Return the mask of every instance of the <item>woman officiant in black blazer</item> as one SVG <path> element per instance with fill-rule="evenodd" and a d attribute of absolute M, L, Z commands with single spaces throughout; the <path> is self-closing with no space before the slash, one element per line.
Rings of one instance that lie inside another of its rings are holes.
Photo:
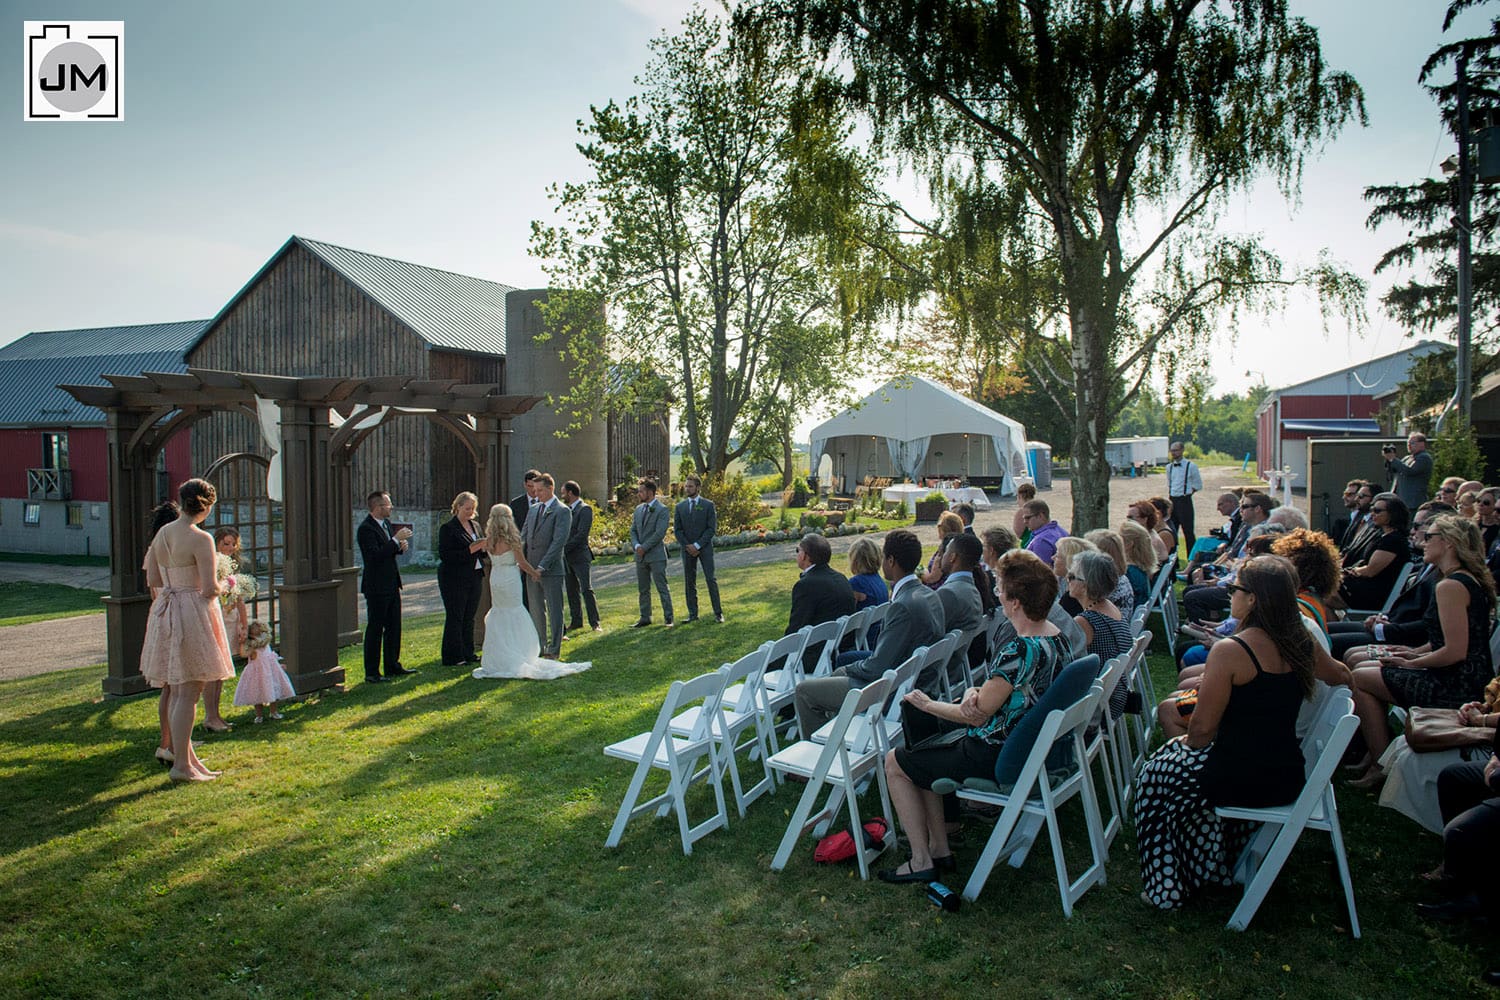
<path fill-rule="evenodd" d="M 462 492 L 454 498 L 451 509 L 454 516 L 440 527 L 438 543 L 438 584 L 445 611 L 445 620 L 441 648 L 441 662 L 446 666 L 479 663 L 474 647 L 474 624 L 484 580 L 485 562 L 483 527 L 475 520 L 478 502 L 474 493 Z"/>

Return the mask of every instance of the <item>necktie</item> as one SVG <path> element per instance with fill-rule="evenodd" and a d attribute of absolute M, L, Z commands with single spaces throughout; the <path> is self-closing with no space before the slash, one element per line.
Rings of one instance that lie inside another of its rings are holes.
<path fill-rule="evenodd" d="M 381 522 L 384 529 L 389 536 L 393 538 L 393 530 L 389 518 Z"/>

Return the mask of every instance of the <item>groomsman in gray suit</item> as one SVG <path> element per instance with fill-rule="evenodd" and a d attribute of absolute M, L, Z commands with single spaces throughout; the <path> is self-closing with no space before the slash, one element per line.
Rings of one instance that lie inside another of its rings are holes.
<path fill-rule="evenodd" d="M 716 623 L 723 623 L 724 619 L 715 573 L 713 544 L 717 528 L 717 517 L 714 503 L 700 495 L 701 478 L 690 474 L 684 481 L 685 498 L 676 505 L 674 513 L 674 534 L 681 548 L 688 620 L 692 622 L 698 619 L 698 606 L 696 586 L 697 568 L 701 564 Z"/>
<path fill-rule="evenodd" d="M 556 500 L 554 479 L 549 473 L 540 473 L 534 481 L 537 502 L 528 514 L 523 530 L 523 541 L 526 558 L 540 573 L 540 580 L 527 579 L 526 587 L 530 595 L 530 610 L 542 647 L 542 657 L 552 659 L 558 659 L 563 628 L 562 614 L 565 571 L 563 555 L 571 524 L 571 513 L 567 506 Z"/>
<path fill-rule="evenodd" d="M 583 611 L 587 612 L 589 627 L 596 632 L 602 631 L 596 599 L 590 580 L 592 556 L 589 540 L 593 519 L 593 509 L 581 499 L 581 489 L 578 483 L 570 480 L 563 485 L 562 502 L 569 507 L 572 517 L 570 529 L 564 552 L 569 620 L 564 637 L 570 632 L 581 631 L 584 626 Z"/>
<path fill-rule="evenodd" d="M 669 521 L 669 511 L 657 498 L 657 485 L 652 479 L 642 479 L 638 486 L 639 505 L 634 511 L 630 533 L 630 542 L 634 550 L 639 599 L 640 618 L 631 628 L 645 627 L 651 624 L 652 609 L 649 586 L 654 582 L 661 599 L 665 626 L 670 628 L 674 624 L 671 598 L 666 579 L 667 556 L 664 541 Z"/>

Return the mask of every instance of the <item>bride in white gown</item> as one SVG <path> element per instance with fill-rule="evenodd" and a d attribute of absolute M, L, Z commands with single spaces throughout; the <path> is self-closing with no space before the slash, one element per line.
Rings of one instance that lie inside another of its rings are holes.
<path fill-rule="evenodd" d="M 568 663 L 540 658 L 540 643 L 531 615 L 521 603 L 521 571 L 533 576 L 537 572 L 525 559 L 520 535 L 508 505 L 496 504 L 491 508 L 486 524 L 487 548 L 493 560 L 489 578 L 492 607 L 486 616 L 481 666 L 473 671 L 473 677 L 481 679 L 514 678 L 548 680 L 587 670 L 591 662 Z"/>

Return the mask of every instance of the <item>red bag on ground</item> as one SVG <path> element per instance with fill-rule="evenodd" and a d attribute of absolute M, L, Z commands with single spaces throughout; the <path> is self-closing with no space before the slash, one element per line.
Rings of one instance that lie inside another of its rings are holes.
<path fill-rule="evenodd" d="M 853 838 L 848 830 L 841 830 L 821 838 L 815 849 L 814 862 L 828 864 L 846 861 L 854 858 L 856 852 Z M 883 818 L 877 817 L 864 823 L 862 829 L 867 849 L 873 849 L 881 845 L 888 830 L 887 824 Z"/>

